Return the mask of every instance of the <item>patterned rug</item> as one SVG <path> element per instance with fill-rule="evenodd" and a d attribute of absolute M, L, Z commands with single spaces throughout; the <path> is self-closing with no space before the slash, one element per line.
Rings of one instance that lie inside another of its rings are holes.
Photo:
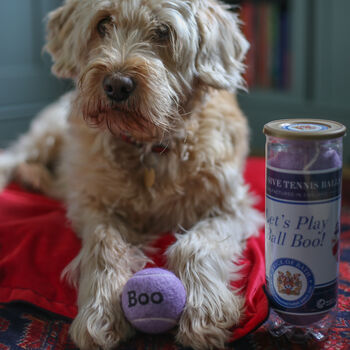
<path fill-rule="evenodd" d="M 0 305 L 0 350 L 40 349 L 45 350 L 67 350 L 76 348 L 69 338 L 68 331 L 71 320 L 39 309 L 29 304 L 18 303 Z M 236 342 L 227 345 L 226 349 L 247 350 L 273 350 L 277 349 L 288 350 L 297 350 L 301 349 L 322 350 L 326 349 L 333 350 L 350 350 L 350 209 L 344 208 L 342 218 L 341 255 L 339 289 L 339 309 L 336 322 L 330 332 L 327 340 L 322 343 L 311 343 L 304 345 L 298 345 L 292 344 L 282 337 L 277 339 L 270 336 L 263 325 L 259 329 Z M 117 350 L 190 350 L 174 343 L 173 334 L 166 334 L 157 336 L 138 334 L 135 338 L 128 342 L 119 346 Z"/>

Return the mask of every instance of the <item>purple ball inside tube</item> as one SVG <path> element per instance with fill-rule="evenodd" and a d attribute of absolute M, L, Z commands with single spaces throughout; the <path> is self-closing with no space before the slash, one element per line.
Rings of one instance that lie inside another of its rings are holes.
<path fill-rule="evenodd" d="M 286 148 L 286 152 L 277 152 L 277 154 L 269 159 L 269 165 L 278 168 L 289 170 L 321 170 L 334 168 L 338 168 L 342 166 L 342 160 L 336 149 L 331 149 L 329 146 L 331 141 L 320 142 L 301 140 L 287 140 L 284 145 Z M 281 142 L 281 146 L 283 147 L 283 142 Z"/>

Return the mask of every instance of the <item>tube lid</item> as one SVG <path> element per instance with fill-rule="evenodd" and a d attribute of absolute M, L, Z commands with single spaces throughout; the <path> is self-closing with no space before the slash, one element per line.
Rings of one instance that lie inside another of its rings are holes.
<path fill-rule="evenodd" d="M 307 118 L 305 119 L 285 119 L 272 121 L 264 125 L 263 131 L 265 135 L 282 138 L 293 139 L 319 140 L 336 138 L 344 136 L 346 132 L 346 127 L 340 123 L 333 121 L 318 119 L 313 119 Z"/>

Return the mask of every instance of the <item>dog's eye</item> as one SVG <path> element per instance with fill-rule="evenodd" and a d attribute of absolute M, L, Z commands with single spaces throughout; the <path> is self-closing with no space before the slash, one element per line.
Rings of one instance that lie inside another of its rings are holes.
<path fill-rule="evenodd" d="M 108 34 L 110 28 L 113 23 L 112 19 L 109 15 L 109 17 L 106 17 L 99 21 L 97 25 L 97 30 L 100 36 L 103 37 L 107 35 L 105 34 Z"/>
<path fill-rule="evenodd" d="M 163 24 L 162 24 L 158 26 L 155 31 L 156 37 L 159 40 L 163 41 L 168 39 L 170 35 L 170 29 L 167 25 Z"/>

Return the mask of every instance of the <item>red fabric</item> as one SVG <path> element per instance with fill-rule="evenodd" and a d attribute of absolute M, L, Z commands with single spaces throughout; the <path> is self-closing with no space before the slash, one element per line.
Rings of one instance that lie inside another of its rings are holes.
<path fill-rule="evenodd" d="M 10 185 L 0 196 L 0 302 L 5 303 L 19 300 L 28 302 L 45 309 L 71 318 L 75 317 L 77 311 L 76 304 L 76 292 L 66 282 L 61 280 L 60 276 L 63 269 L 76 255 L 80 248 L 80 242 L 71 229 L 65 217 L 65 211 L 61 203 L 38 194 L 30 193 L 25 191 L 16 185 Z M 267 317 L 268 309 L 268 304 L 262 288 L 264 281 L 265 270 L 264 261 L 264 231 L 258 237 L 249 239 L 244 255 L 240 262 L 242 278 L 233 284 L 237 288 L 242 287 L 246 300 L 245 317 L 241 324 L 233 330 L 232 340 L 240 338 L 254 329 Z M 251 190 L 258 195 L 257 209 L 264 210 L 264 160 L 257 158 L 250 158 L 247 163 L 245 175 L 247 181 L 251 186 Z M 176 239 L 169 233 L 161 238 L 154 244 L 163 251 Z M 152 257 L 155 263 L 160 266 L 165 265 L 164 256 L 158 252 L 156 256 Z"/>
<path fill-rule="evenodd" d="M 58 202 L 40 195 L 26 192 L 15 185 L 10 185 L 0 196 L 0 302 L 8 302 L 18 300 L 28 301 L 47 310 L 71 317 L 75 316 L 76 310 L 75 302 L 76 292 L 59 279 L 62 270 L 78 252 L 80 247 L 80 242 L 70 228 L 65 218 L 65 210 Z"/>

